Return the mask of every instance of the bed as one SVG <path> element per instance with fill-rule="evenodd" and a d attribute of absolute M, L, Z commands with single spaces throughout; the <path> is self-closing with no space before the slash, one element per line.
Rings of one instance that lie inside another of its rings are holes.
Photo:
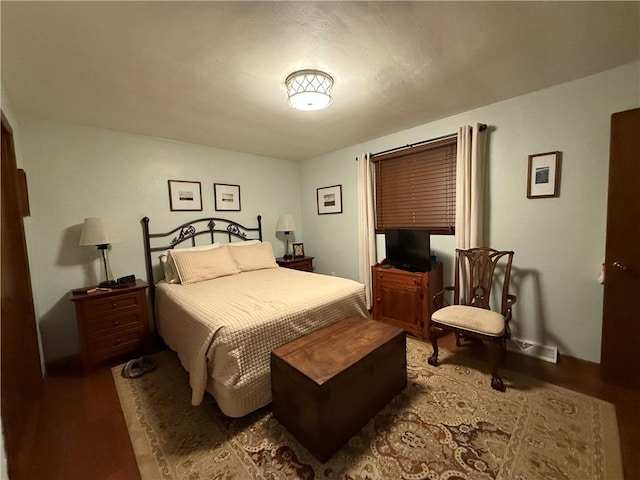
<path fill-rule="evenodd" d="M 168 346 L 177 353 L 182 365 L 189 374 L 193 405 L 200 405 L 206 391 L 213 396 L 223 413 L 231 417 L 241 417 L 271 402 L 269 359 L 272 349 L 352 315 L 367 316 L 363 285 L 352 280 L 279 267 L 276 263 L 270 242 L 262 242 L 261 216 L 257 216 L 257 227 L 246 227 L 236 222 L 220 218 L 204 218 L 183 224 L 165 233 L 150 233 L 148 216 L 142 220 L 145 245 L 147 273 L 152 296 L 156 330 Z"/>

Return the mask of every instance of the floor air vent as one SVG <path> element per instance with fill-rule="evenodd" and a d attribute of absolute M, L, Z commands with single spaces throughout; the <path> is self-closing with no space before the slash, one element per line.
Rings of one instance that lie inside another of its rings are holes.
<path fill-rule="evenodd" d="M 551 363 L 557 363 L 557 348 L 553 347 L 536 344 L 530 341 L 515 339 L 507 340 L 507 350 L 526 355 L 538 358 Z"/>

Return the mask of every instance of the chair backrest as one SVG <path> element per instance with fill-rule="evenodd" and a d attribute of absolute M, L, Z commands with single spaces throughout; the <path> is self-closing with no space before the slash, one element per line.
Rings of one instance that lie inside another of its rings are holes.
<path fill-rule="evenodd" d="M 491 309 L 490 297 L 492 288 L 494 284 L 494 277 L 498 265 L 504 265 L 504 270 L 499 273 L 503 275 L 501 314 L 506 313 L 511 269 L 514 251 L 500 251 L 485 247 L 478 247 L 466 250 L 456 249 L 455 283 L 454 288 L 454 304 L 462 304 L 487 309 Z"/>

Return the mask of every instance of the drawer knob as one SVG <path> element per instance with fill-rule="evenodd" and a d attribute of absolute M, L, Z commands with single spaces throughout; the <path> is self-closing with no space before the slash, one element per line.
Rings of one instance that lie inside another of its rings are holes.
<path fill-rule="evenodd" d="M 413 284 L 416 284 L 417 282 L 417 280 L 416 279 L 412 279 Z"/>
<path fill-rule="evenodd" d="M 119 321 L 114 321 L 114 326 L 118 326 L 119 325 Z"/>
<path fill-rule="evenodd" d="M 116 345 L 120 344 L 121 343 L 121 339 L 117 339 L 115 343 L 116 343 Z"/>
<path fill-rule="evenodd" d="M 112 305 L 112 308 L 117 308 L 117 303 L 114 302 Z"/>

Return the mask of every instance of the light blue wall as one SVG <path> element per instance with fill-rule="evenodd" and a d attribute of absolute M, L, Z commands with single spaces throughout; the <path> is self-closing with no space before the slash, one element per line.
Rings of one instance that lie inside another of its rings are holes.
<path fill-rule="evenodd" d="M 274 236 L 278 215 L 292 212 L 298 226 L 292 241 L 304 241 L 306 254 L 315 256 L 316 271 L 357 279 L 356 154 L 367 151 L 374 152 L 454 132 L 460 125 L 480 122 L 490 124 L 487 223 L 491 246 L 516 250 L 514 289 L 519 297 L 515 312 L 514 336 L 558 347 L 562 353 L 593 361 L 599 361 L 601 325 L 602 287 L 596 281 L 604 250 L 610 114 L 640 105 L 638 62 L 623 67 L 426 124 L 299 163 L 159 139 L 27 118 L 19 117 L 18 162 L 27 172 L 32 216 L 25 221 L 38 319 L 46 361 L 76 353 L 79 347 L 73 307 L 67 296 L 70 289 L 95 283 L 99 275 L 96 249 L 77 246 L 82 220 L 90 215 L 110 218 L 121 232 L 122 242 L 112 246 L 111 259 L 114 275 L 133 274 L 145 277 L 140 218 L 150 216 L 153 229 L 162 230 L 194 217 L 190 213 L 168 211 L 167 179 L 202 181 L 204 215 L 213 215 L 213 182 L 241 184 L 242 211 L 228 216 L 249 225 L 258 213 L 262 214 L 266 240 L 273 241 L 276 254 L 282 254 L 283 240 Z M 525 199 L 527 155 L 552 150 L 563 151 L 561 198 L 534 200 Z M 343 214 L 316 215 L 316 188 L 337 184 L 343 187 Z M 445 264 L 446 282 L 450 274 L 454 246 L 453 237 L 434 237 L 431 244 Z"/>
<path fill-rule="evenodd" d="M 112 244 L 110 258 L 114 277 L 132 274 L 146 279 L 140 218 L 150 216 L 152 232 L 166 231 L 189 220 L 209 216 L 230 218 L 248 226 L 255 226 L 257 214 L 262 214 L 264 238 L 273 243 L 276 255 L 283 253 L 283 240 L 274 236 L 277 219 L 281 213 L 291 213 L 300 227 L 296 233 L 301 236 L 299 166 L 297 162 L 235 152 L 147 137 L 23 117 L 20 122 L 24 167 L 27 173 L 31 207 L 29 251 L 44 357 L 48 361 L 78 352 L 78 338 L 73 306 L 68 297 L 70 289 L 96 284 L 100 276 L 97 248 L 77 246 L 84 217 L 98 216 L 110 219 L 121 235 L 121 242 Z M 170 212 L 167 179 L 198 181 L 202 184 L 203 212 Z M 241 185 L 241 212 L 214 212 L 213 182 Z"/>
<path fill-rule="evenodd" d="M 306 252 L 316 257 L 317 270 L 357 279 L 356 155 L 363 152 L 375 152 L 455 132 L 463 124 L 487 123 L 490 127 L 488 153 L 488 189 L 486 229 L 491 247 L 515 250 L 515 273 L 512 286 L 518 298 L 514 314 L 514 337 L 558 347 L 560 353 L 599 362 L 601 337 L 602 288 L 597 279 L 605 248 L 605 238 L 610 114 L 640 106 L 640 68 L 637 61 L 626 66 L 487 106 L 305 161 L 301 170 L 302 202 Z M 530 200 L 526 198 L 527 155 L 555 150 L 563 152 L 560 198 Z M 315 188 L 342 183 L 345 212 L 341 215 L 316 215 Z M 450 284 L 454 244 L 452 236 L 433 236 L 432 246 L 445 264 L 445 283 Z M 379 258 L 383 257 L 383 238 L 378 245 Z"/>

